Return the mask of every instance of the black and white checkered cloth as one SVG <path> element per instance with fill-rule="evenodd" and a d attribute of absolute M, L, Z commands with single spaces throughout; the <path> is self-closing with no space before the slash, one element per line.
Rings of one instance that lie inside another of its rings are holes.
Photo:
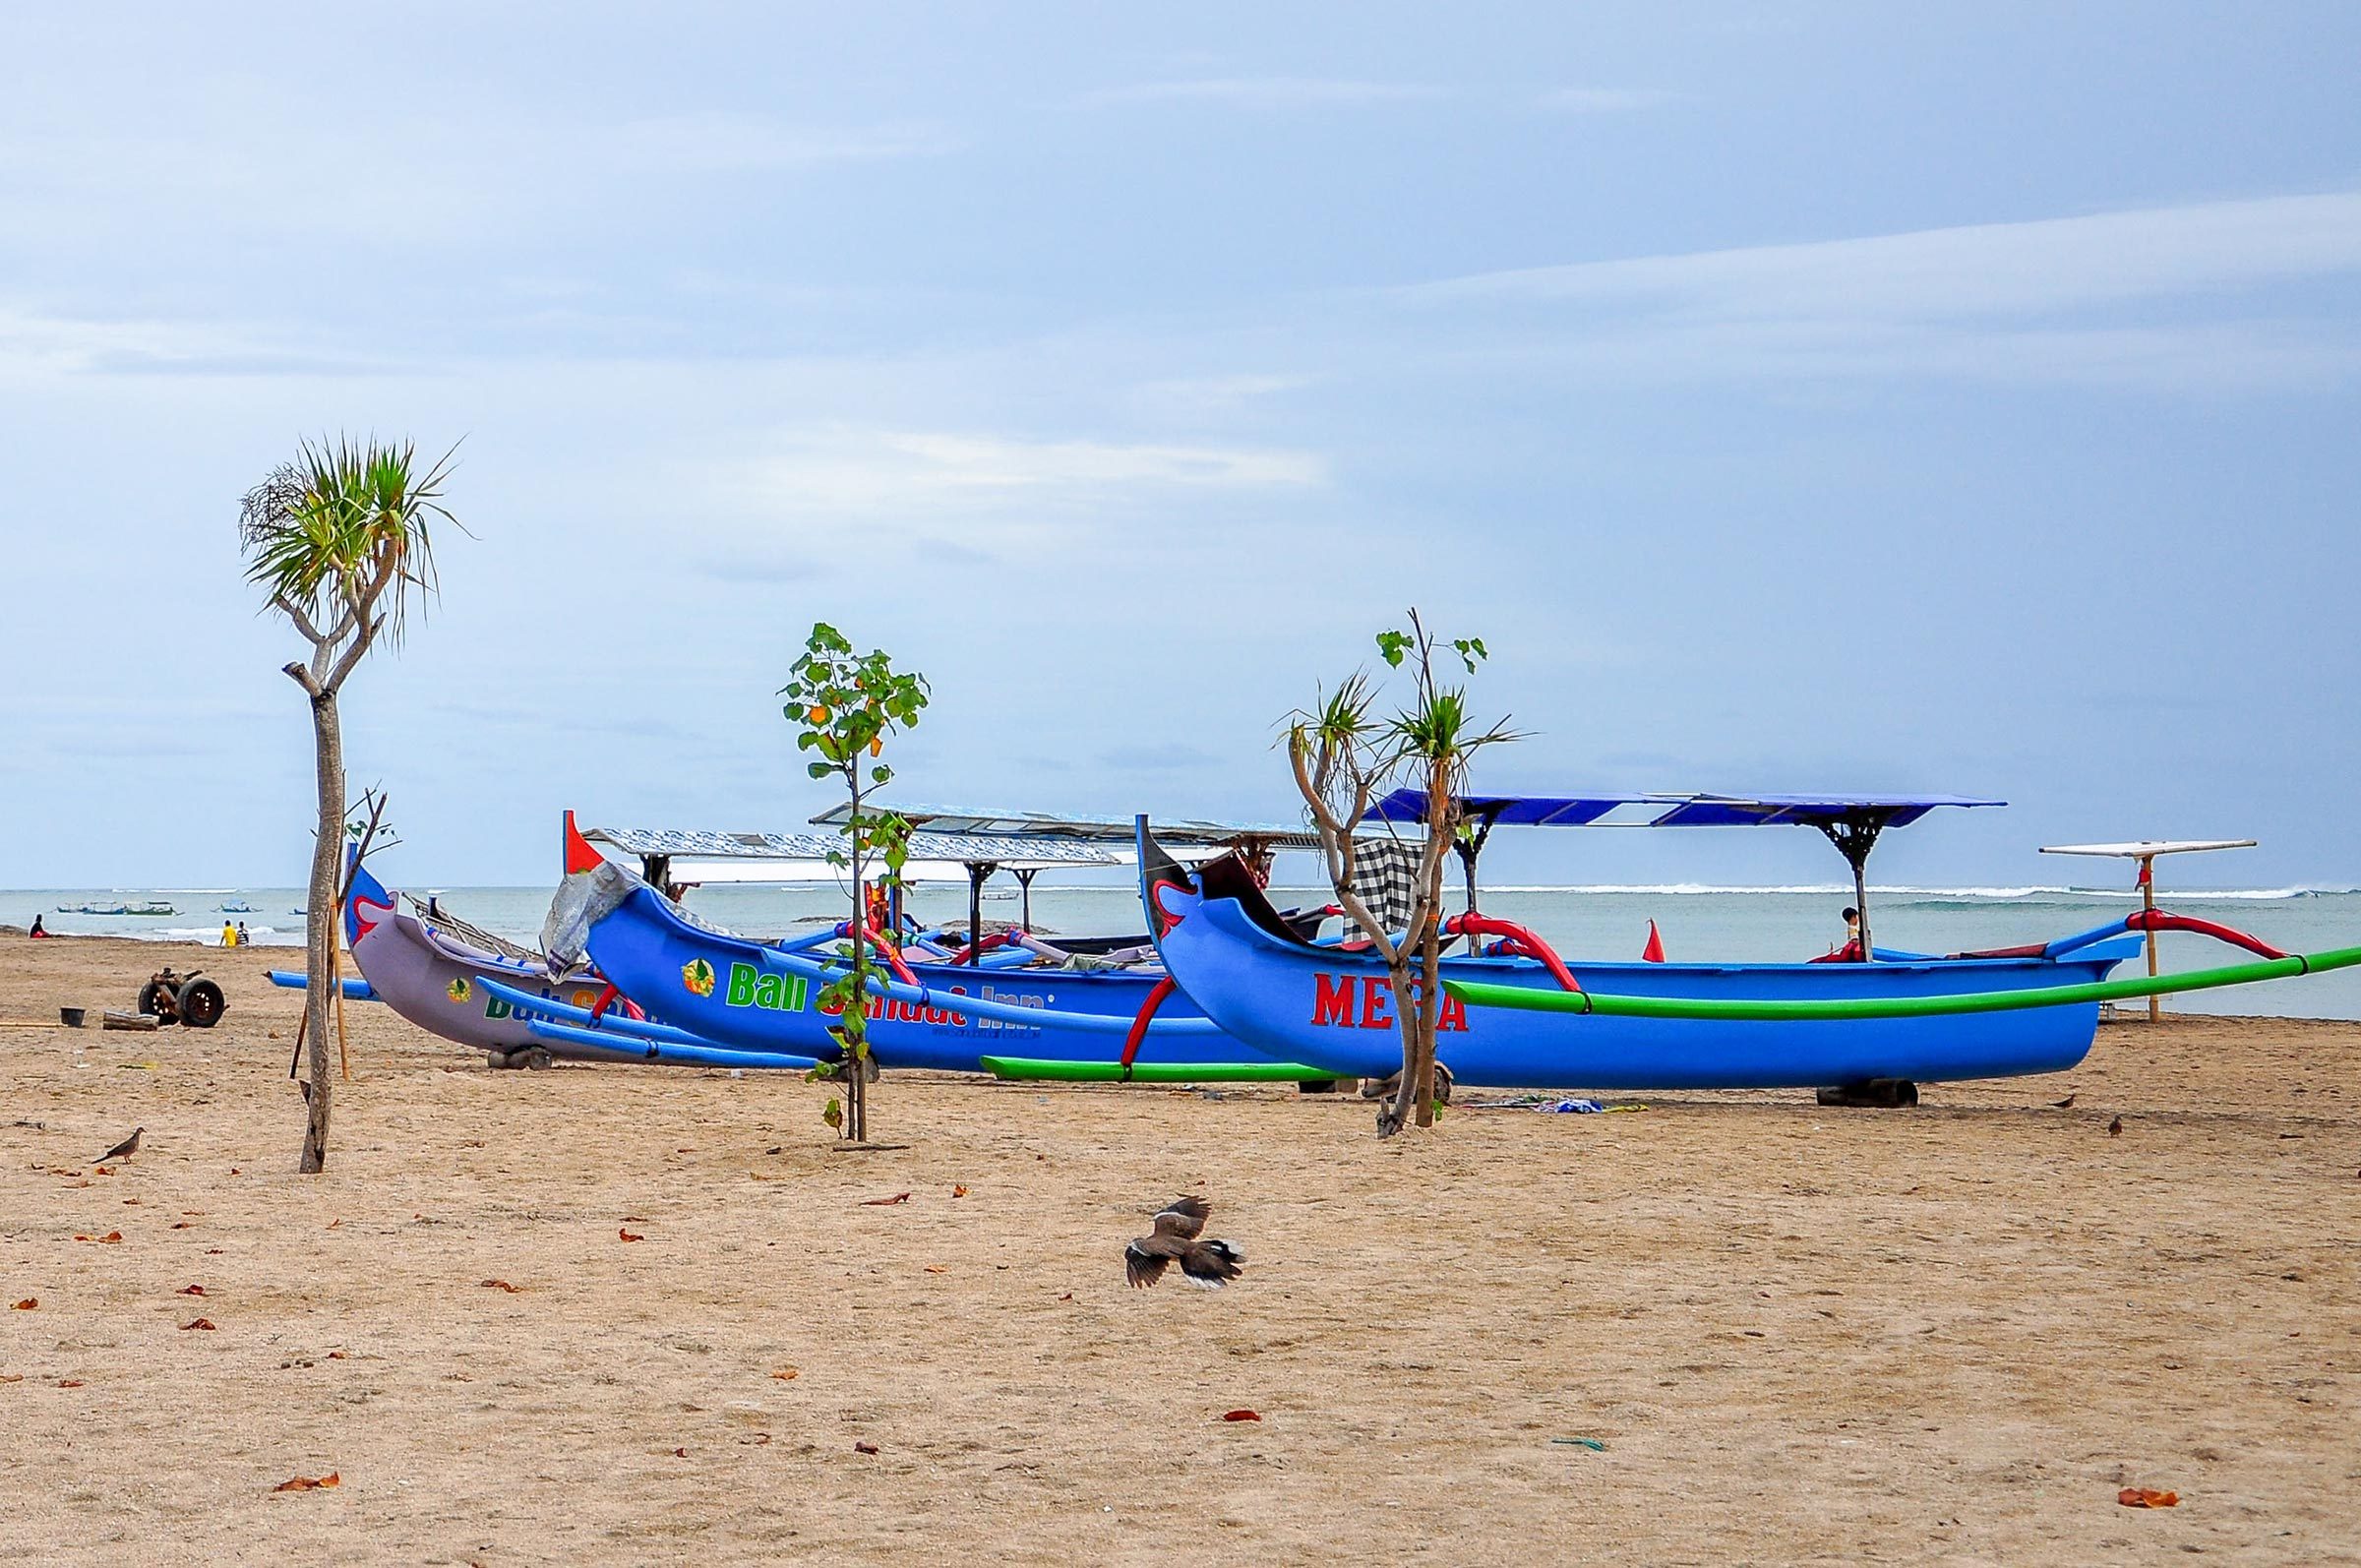
<path fill-rule="evenodd" d="M 1354 866 L 1351 881 L 1354 894 L 1383 923 L 1389 933 L 1402 933 L 1408 929 L 1413 911 L 1421 850 L 1417 845 L 1388 838 L 1363 838 L 1355 843 Z"/>

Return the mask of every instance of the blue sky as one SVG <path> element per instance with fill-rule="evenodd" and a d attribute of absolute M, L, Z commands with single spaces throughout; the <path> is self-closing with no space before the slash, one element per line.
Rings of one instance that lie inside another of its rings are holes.
<path fill-rule="evenodd" d="M 0 58 L 0 619 L 15 675 L 0 691 L 0 886 L 294 880 L 308 850 L 310 744 L 286 628 L 257 617 L 234 551 L 236 497 L 310 433 L 371 430 L 462 447 L 441 605 L 400 657 L 373 659 L 346 698 L 352 776 L 391 787 L 413 880 L 525 883 L 553 875 L 556 814 L 645 825 L 782 826 L 826 804 L 801 777 L 771 694 L 815 617 L 928 673 L 937 703 L 898 758 L 915 799 L 1270 817 L 1291 810 L 1273 726 L 1412 603 L 1494 648 L 1479 696 L 1536 733 L 1483 771 L 1496 789 L 1934 788 L 2015 802 L 1900 836 L 1878 869 L 1894 880 L 2056 881 L 2036 843 L 2144 835 L 2259 835 L 2264 848 L 2205 870 L 2235 884 L 2358 883 L 2354 497 L 2361 492 L 2361 12 L 2345 5 L 1707 7 L 778 7 L 65 8 L 11 14 Z M 1840 869 L 1806 834 L 1531 836 L 1494 851 L 1503 879 L 1820 881 Z"/>

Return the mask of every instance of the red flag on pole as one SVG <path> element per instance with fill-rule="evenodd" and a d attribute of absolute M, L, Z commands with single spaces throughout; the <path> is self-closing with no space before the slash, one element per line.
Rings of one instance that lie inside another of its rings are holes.
<path fill-rule="evenodd" d="M 1656 922 L 1652 918 L 1649 923 L 1649 932 L 1642 955 L 1643 962 L 1662 963 L 1665 961 L 1665 953 Z"/>
<path fill-rule="evenodd" d="M 570 875 L 596 869 L 603 861 L 603 857 L 580 833 L 576 826 L 574 811 L 565 812 L 564 825 L 565 847 L 565 872 Z"/>

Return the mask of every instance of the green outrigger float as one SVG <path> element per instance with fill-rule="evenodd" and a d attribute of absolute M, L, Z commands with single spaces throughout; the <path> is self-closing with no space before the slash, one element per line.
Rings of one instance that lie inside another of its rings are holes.
<path fill-rule="evenodd" d="M 1249 1063 L 1136 1062 L 1127 1068 L 1112 1060 L 1052 1059 L 987 1055 L 980 1058 L 984 1068 L 998 1078 L 1022 1081 L 1083 1082 L 1125 1082 L 1139 1084 L 1176 1084 L 1248 1082 L 1295 1083 L 1332 1081 L 1337 1073 L 1300 1064 L 1274 1061 Z"/>
<path fill-rule="evenodd" d="M 2054 987 L 1961 995 L 1780 1000 L 1619 995 L 1579 991 L 1555 991 L 1446 979 L 1445 991 L 1471 1005 L 1614 1017 L 1747 1021 L 1911 1018 L 1999 1011 L 2131 999 L 2299 977 L 2361 965 L 2361 945 L 2157 977 L 2145 977 Z"/>

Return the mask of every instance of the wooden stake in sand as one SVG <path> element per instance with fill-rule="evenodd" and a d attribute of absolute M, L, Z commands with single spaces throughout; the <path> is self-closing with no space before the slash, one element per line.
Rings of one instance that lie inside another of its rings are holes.
<path fill-rule="evenodd" d="M 2212 851 L 2256 846 L 2257 840 L 2211 841 L 2138 841 L 2129 843 L 2056 846 L 2042 846 L 2040 853 L 2125 858 L 2138 861 L 2137 883 L 2142 895 L 2144 912 L 2152 915 L 2155 909 L 2152 868 L 2155 857 L 2166 854 Z M 2147 973 L 2152 980 L 2158 973 L 2157 934 L 2152 928 L 2148 931 L 2146 940 Z M 2149 1021 L 2160 1021 L 2161 1009 L 2160 995 L 2148 997 Z"/>
<path fill-rule="evenodd" d="M 344 1010 L 344 996 L 340 971 L 341 945 L 331 945 L 331 979 L 334 989 L 335 1022 L 342 1080 L 348 1083 L 352 1080 L 349 1058 Z"/>

